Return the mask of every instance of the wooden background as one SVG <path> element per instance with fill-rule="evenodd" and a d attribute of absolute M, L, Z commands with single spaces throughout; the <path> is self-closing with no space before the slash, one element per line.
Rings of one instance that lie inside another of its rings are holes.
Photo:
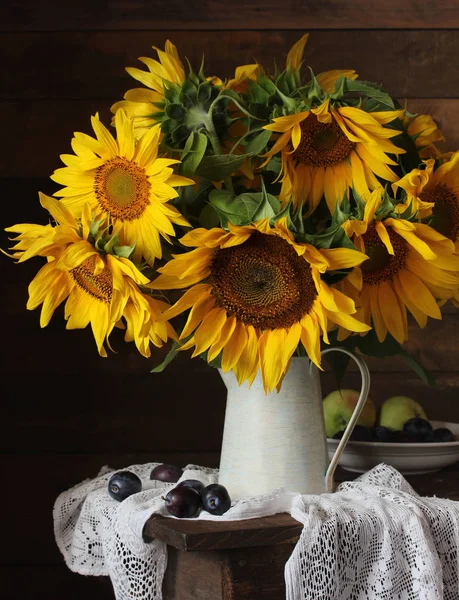
<path fill-rule="evenodd" d="M 409 110 L 433 113 L 447 137 L 445 149 L 459 150 L 459 1 L 384 0 L 266 1 L 259 3 L 245 1 L 187 0 L 118 1 L 82 0 L 78 2 L 10 0 L 0 6 L 1 87 L 0 92 L 1 136 L 0 176 L 1 198 L 1 248 L 9 246 L 3 227 L 24 221 L 45 223 L 47 216 L 38 204 L 38 190 L 51 194 L 57 188 L 47 177 L 60 165 L 59 154 L 68 152 L 73 131 L 91 132 L 90 115 L 98 111 L 108 125 L 110 105 L 136 84 L 123 69 L 127 66 L 141 67 L 138 56 L 156 57 L 151 45 L 163 46 L 169 38 L 197 69 L 204 52 L 208 75 L 232 76 L 235 66 L 259 59 L 268 69 L 275 58 L 281 66 L 290 47 L 304 32 L 311 32 L 304 59 L 316 72 L 336 68 L 355 68 L 362 78 L 382 82 L 390 93 L 408 104 Z M 110 583 L 104 578 L 85 577 L 71 573 L 64 564 L 53 537 L 52 508 L 57 494 L 88 477 L 93 477 L 104 464 L 118 468 L 139 462 L 168 461 L 183 465 L 189 462 L 217 466 L 224 418 L 225 390 L 218 373 L 199 360 L 178 359 L 164 374 L 149 374 L 153 365 L 119 337 L 112 337 L 117 353 L 100 359 L 90 331 L 67 331 L 60 313 L 44 331 L 39 328 L 39 311 L 26 312 L 27 286 L 42 263 L 37 260 L 19 266 L 5 256 L 1 257 L 2 395 L 0 466 L 5 485 L 2 495 L 2 541 L 0 545 L 0 595 L 2 599 L 63 598 L 113 598 Z M 456 309 L 447 306 L 444 321 L 430 323 L 424 331 L 414 329 L 408 348 L 432 370 L 443 389 L 429 389 L 399 360 L 370 361 L 373 399 L 378 403 L 393 393 L 407 393 L 422 402 L 431 418 L 459 421 L 458 315 Z M 322 378 L 324 395 L 335 386 L 327 373 Z M 355 371 L 346 376 L 345 386 L 359 386 Z"/>

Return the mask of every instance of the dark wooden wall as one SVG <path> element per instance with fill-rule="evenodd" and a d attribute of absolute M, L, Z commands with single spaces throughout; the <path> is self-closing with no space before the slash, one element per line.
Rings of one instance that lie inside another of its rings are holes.
<path fill-rule="evenodd" d="M 408 103 L 409 110 L 433 113 L 447 137 L 445 149 L 459 150 L 459 1 L 386 0 L 380 3 L 367 0 L 297 0 L 253 2 L 241 0 L 135 1 L 82 0 L 78 2 L 7 0 L 0 5 L 1 88 L 0 93 L 1 135 L 0 140 L 1 248 L 9 246 L 3 227 L 22 221 L 46 223 L 46 215 L 38 203 L 38 190 L 51 194 L 57 187 L 47 178 L 60 163 L 59 154 L 68 152 L 73 131 L 91 132 L 89 119 L 97 110 L 108 123 L 110 105 L 135 83 L 124 70 L 125 66 L 141 66 L 138 56 L 154 56 L 152 45 L 162 46 L 168 37 L 197 68 L 204 52 L 208 75 L 232 76 L 235 66 L 258 59 L 269 68 L 275 58 L 281 66 L 289 48 L 305 32 L 311 32 L 304 59 L 316 72 L 336 68 L 354 68 L 364 78 L 384 83 L 389 93 Z M 64 564 L 53 538 L 52 507 L 57 494 L 87 477 L 95 476 L 103 464 L 117 468 L 145 461 L 195 462 L 217 467 L 224 418 L 225 390 L 218 373 L 199 360 L 178 359 L 164 374 L 150 374 L 153 363 L 138 355 L 135 348 L 114 335 L 113 345 L 117 353 L 100 359 L 90 331 L 66 331 L 62 315 L 56 315 L 48 327 L 40 331 L 38 311 L 26 312 L 27 286 L 41 264 L 38 260 L 21 265 L 1 257 L 2 300 L 1 304 L 2 360 L 0 468 L 4 478 L 1 495 L 0 594 L 1 599 L 64 598 L 112 598 L 109 582 L 72 574 Z M 444 389 L 430 390 L 398 360 L 371 361 L 372 395 L 377 403 L 394 393 L 408 393 L 423 403 L 430 417 L 459 422 L 459 322 L 456 310 L 448 306 L 443 322 L 431 322 L 424 331 L 415 330 L 408 346 L 434 373 Z M 324 394 L 334 387 L 333 381 L 327 373 L 323 377 Z M 355 371 L 346 376 L 345 386 L 359 385 Z"/>

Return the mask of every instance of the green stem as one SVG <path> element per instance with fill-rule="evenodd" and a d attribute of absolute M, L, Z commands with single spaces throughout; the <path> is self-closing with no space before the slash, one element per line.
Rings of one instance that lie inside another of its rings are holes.
<path fill-rule="evenodd" d="M 240 138 L 238 140 L 233 146 L 228 154 L 232 154 L 235 149 L 243 142 L 245 138 L 255 133 L 257 133 L 264 130 L 261 128 L 253 130 L 249 131 L 248 131 Z"/>
<path fill-rule="evenodd" d="M 217 155 L 221 155 L 222 151 L 219 139 L 213 123 L 212 116 L 213 115 L 209 114 L 204 122 L 208 135 L 210 141 L 215 154 Z M 234 191 L 232 180 L 230 175 L 224 179 L 224 183 L 227 190 L 233 193 Z"/>

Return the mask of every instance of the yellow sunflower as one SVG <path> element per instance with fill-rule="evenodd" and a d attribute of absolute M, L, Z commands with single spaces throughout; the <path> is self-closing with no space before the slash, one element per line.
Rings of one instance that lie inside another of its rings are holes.
<path fill-rule="evenodd" d="M 441 313 L 437 300 L 444 300 L 452 296 L 459 288 L 459 256 L 455 255 L 453 242 L 426 224 L 412 222 L 399 218 L 374 219 L 382 200 L 383 189 L 373 190 L 366 203 L 363 220 L 347 220 L 343 227 L 358 249 L 369 256 L 369 260 L 358 267 L 340 284 L 340 289 L 355 300 L 358 309 L 357 316 L 364 322 L 373 326 L 380 342 L 384 341 L 388 331 L 400 344 L 408 339 L 407 310 L 411 313 L 420 327 L 425 327 L 428 318 L 441 319 Z"/>
<path fill-rule="evenodd" d="M 435 142 L 445 141 L 445 139 L 431 115 L 420 114 L 413 117 L 404 116 L 404 125 L 408 133 L 414 140 L 415 145 L 418 150 L 421 158 L 436 158 L 441 156 L 441 153 L 435 145 Z"/>
<path fill-rule="evenodd" d="M 424 218 L 431 215 L 434 203 L 429 195 L 424 193 L 424 189 L 429 182 L 433 174 L 435 163 L 435 159 L 431 158 L 423 161 L 422 168 L 416 168 L 409 171 L 406 175 L 396 182 L 392 183 L 392 189 L 395 194 L 398 188 L 405 190 L 406 196 L 401 203 L 395 207 L 396 212 L 402 213 L 409 207 L 411 207 L 412 213 L 417 213 L 418 218 Z"/>
<path fill-rule="evenodd" d="M 101 255 L 87 238 L 94 233 L 91 227 L 91 210 L 89 204 L 84 207 L 81 220 L 76 220 L 62 202 L 40 193 L 40 202 L 56 221 L 57 225 L 18 224 L 5 229 L 17 234 L 11 256 L 21 263 L 35 256 L 47 257 L 47 263 L 42 267 L 29 285 L 29 298 L 26 309 L 32 310 L 41 305 L 40 327 L 48 325 L 57 307 L 65 301 L 66 329 L 82 329 L 91 324 L 99 355 L 107 357 L 104 342 L 110 347 L 108 338 L 114 327 L 126 328 L 125 341 L 134 341 L 140 353 L 146 357 L 150 357 L 150 342 L 159 347 L 169 338 L 176 338 L 174 330 L 160 315 L 169 306 L 140 291 L 139 286 L 145 286 L 149 281 L 129 259 L 108 254 Z"/>
<path fill-rule="evenodd" d="M 229 226 L 228 232 L 220 228 L 208 230 L 201 228 L 188 232 L 181 240 L 182 244 L 195 249 L 178 255 L 158 270 L 161 274 L 149 285 L 154 289 L 188 289 L 178 301 L 164 313 L 164 317 L 170 319 L 183 312 L 191 309 L 180 335 L 182 341 L 191 336 L 180 348 L 184 350 L 194 347 L 193 357 L 207 351 L 207 360 L 211 361 L 220 355 L 223 372 L 233 369 L 240 385 L 245 379 L 251 383 L 260 369 L 265 389 L 271 392 L 281 381 L 300 342 L 312 361 L 320 367 L 320 338 L 328 343 L 327 332 L 331 326 L 340 325 L 356 332 L 368 331 L 369 327 L 356 320 L 352 315 L 355 311 L 354 302 L 337 290 L 327 285 L 321 278 L 321 274 L 328 270 L 351 268 L 368 258 L 359 252 L 343 248 L 320 250 L 309 244 L 295 242 L 292 233 L 286 228 L 286 219 L 281 219 L 271 228 L 268 218 L 247 226 Z"/>
<path fill-rule="evenodd" d="M 127 67 L 126 71 L 135 79 L 146 87 L 128 90 L 124 95 L 124 99 L 113 104 L 111 111 L 115 114 L 120 108 L 126 111 L 127 115 L 133 119 L 136 138 L 137 140 L 156 123 L 155 114 L 161 111 L 155 104 L 164 101 L 164 85 L 168 83 L 181 84 L 185 79 L 185 71 L 176 47 L 167 39 L 164 52 L 155 46 L 152 47 L 157 51 L 159 61 L 146 57 L 142 57 L 138 59 L 147 66 L 148 72 L 137 68 Z"/>
<path fill-rule="evenodd" d="M 434 170 L 434 159 L 429 159 L 424 162 L 426 166 L 424 170 L 414 169 L 398 182 L 392 185 L 402 187 L 407 192 L 406 205 L 421 206 L 420 216 L 425 218 L 430 217 L 430 225 L 449 239 L 454 243 L 456 253 L 459 254 L 459 152 L 453 152 L 450 159 Z M 453 293 L 453 303 L 459 307 L 459 289 Z"/>
<path fill-rule="evenodd" d="M 319 84 L 326 93 L 330 93 L 334 92 L 336 83 L 339 78 L 343 77 L 354 80 L 358 77 L 357 73 L 351 69 L 337 69 L 324 72 L 315 77 Z M 286 68 L 295 71 L 299 70 L 302 65 L 305 46 L 309 36 L 309 34 L 304 34 L 291 48 L 288 53 L 286 61 Z"/>
<path fill-rule="evenodd" d="M 382 126 L 402 115 L 404 111 L 366 112 L 359 108 L 344 106 L 332 108 L 328 97 L 319 107 L 306 111 L 276 118 L 265 129 L 281 134 L 266 155 L 265 165 L 277 154 L 281 153 L 282 167 L 281 171 L 282 183 L 280 198 L 284 203 L 291 198 L 295 206 L 308 204 L 309 212 L 313 212 L 324 195 L 330 212 L 334 212 L 337 202 L 341 202 L 349 188 L 353 188 L 362 196 L 380 186 L 377 176 L 391 182 L 397 181 L 397 176 L 389 166 L 398 164 L 387 154 L 399 155 L 406 151 L 395 146 L 389 139 L 401 132 Z"/>
<path fill-rule="evenodd" d="M 236 67 L 235 74 L 233 78 L 229 79 L 225 86 L 226 88 L 230 88 L 239 93 L 247 91 L 247 85 L 249 81 L 256 81 L 258 73 L 264 71 L 260 64 L 256 63 L 252 64 L 244 65 Z"/>
<path fill-rule="evenodd" d="M 424 161 L 424 169 L 414 169 L 408 173 L 401 179 L 393 184 L 394 192 L 398 186 L 405 190 L 407 196 L 405 201 L 406 205 L 412 204 L 415 209 L 420 207 L 422 211 L 421 216 L 426 217 L 432 215 L 432 226 L 454 242 L 457 251 L 459 254 L 459 151 L 453 153 L 450 159 L 434 170 L 435 160 L 430 158 Z"/>
<path fill-rule="evenodd" d="M 178 196 L 175 187 L 194 184 L 194 180 L 174 174 L 173 166 L 178 160 L 158 157 L 159 127 L 152 128 L 135 144 L 132 122 L 121 108 L 116 114 L 115 120 L 117 139 L 113 137 L 96 116 L 91 119 L 96 139 L 82 133 L 76 133 L 71 145 L 76 155 L 61 155 L 61 159 L 67 166 L 54 171 L 51 179 L 66 187 L 55 193 L 75 217 L 80 217 L 84 204 L 89 203 L 97 218 L 110 216 L 114 229 L 119 235 L 121 245 L 136 245 L 132 260 L 139 263 L 143 257 L 150 265 L 162 255 L 160 236 L 170 242 L 170 236 L 175 236 L 174 225 L 190 226 L 187 220 L 168 201 Z"/>

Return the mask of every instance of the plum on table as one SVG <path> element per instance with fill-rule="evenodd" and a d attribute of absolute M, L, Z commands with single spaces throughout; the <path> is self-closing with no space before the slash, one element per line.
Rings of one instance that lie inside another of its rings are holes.
<path fill-rule="evenodd" d="M 171 515 L 180 518 L 191 518 L 196 516 L 202 507 L 202 502 L 200 493 L 194 488 L 186 486 L 177 486 L 168 492 L 166 496 L 164 497 L 166 508 Z"/>
<path fill-rule="evenodd" d="M 231 507 L 231 499 L 227 490 L 223 485 L 217 484 L 211 484 L 206 486 L 201 494 L 203 508 L 208 512 L 215 515 L 222 515 Z"/>
<path fill-rule="evenodd" d="M 176 483 L 180 478 L 183 474 L 183 470 L 179 466 L 166 463 L 161 464 L 153 468 L 150 474 L 150 480 L 157 480 L 172 483 Z"/>
<path fill-rule="evenodd" d="M 133 494 L 140 492 L 142 489 L 142 484 L 140 478 L 132 472 L 128 470 L 124 470 L 113 474 L 110 478 L 108 484 L 108 494 L 114 499 L 121 502 L 122 501 Z"/>
<path fill-rule="evenodd" d="M 201 481 L 193 479 L 186 479 L 179 483 L 176 487 L 190 487 L 196 490 L 200 494 L 201 494 L 205 487 L 205 486 Z"/>

